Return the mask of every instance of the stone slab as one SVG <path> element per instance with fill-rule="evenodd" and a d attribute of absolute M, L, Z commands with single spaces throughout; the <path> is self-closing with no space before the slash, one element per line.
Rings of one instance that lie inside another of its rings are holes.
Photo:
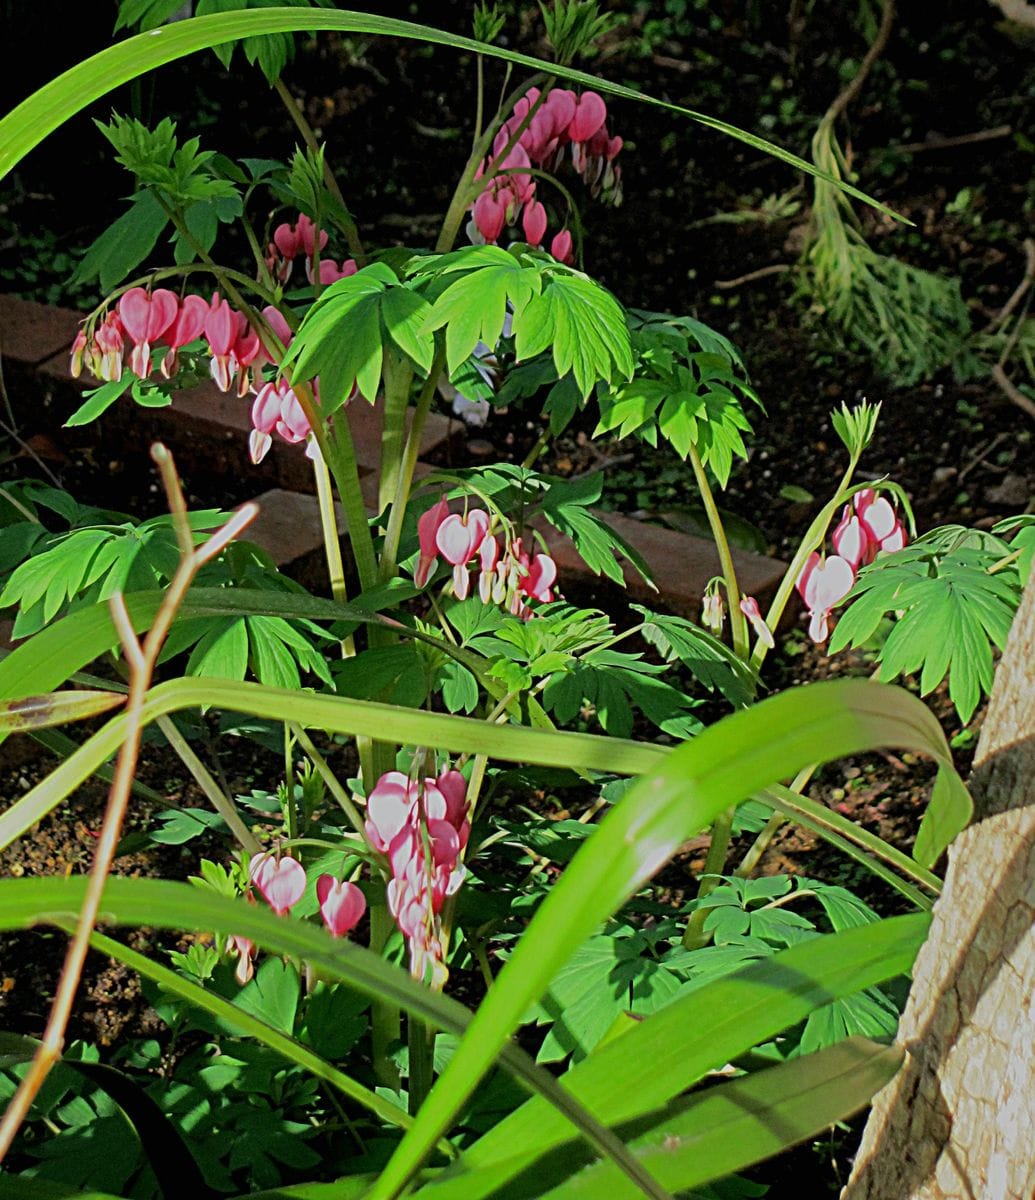
<path fill-rule="evenodd" d="M 702 593 L 709 580 L 719 572 L 718 558 L 710 541 L 613 514 L 603 514 L 608 523 L 641 554 L 654 575 L 658 591 L 654 591 L 633 568 L 626 567 L 627 597 L 691 617 L 699 612 Z M 261 510 L 247 537 L 266 548 L 280 567 L 286 567 L 322 549 L 318 503 L 315 497 L 275 488 L 255 498 Z M 546 523 L 535 523 L 558 564 L 562 591 L 567 587 L 595 590 L 594 601 L 607 609 L 607 592 L 615 585 L 597 579 L 580 559 L 571 541 Z M 787 567 L 781 562 L 748 552 L 734 551 L 734 562 L 742 588 L 764 604 L 771 599 Z M 419 464 L 425 474 L 433 468 Z M 373 499 L 372 477 L 368 505 Z"/>
<path fill-rule="evenodd" d="M 681 615 L 696 616 L 700 609 L 702 595 L 709 581 L 722 572 L 718 556 L 712 541 L 613 513 L 599 513 L 611 528 L 640 553 L 653 577 L 657 590 L 653 589 L 631 565 L 622 563 L 627 597 L 650 605 L 660 605 Z M 786 569 L 786 564 L 754 553 L 733 549 L 732 554 L 739 583 L 744 593 L 755 596 L 763 606 L 773 596 Z M 571 540 L 546 522 L 537 522 L 536 526 L 558 564 L 560 576 L 571 575 L 594 578 L 579 556 Z"/>
<path fill-rule="evenodd" d="M 13 361 L 34 365 L 40 364 L 53 356 L 64 355 L 67 370 L 69 354 L 83 315 L 77 311 L 45 305 L 8 295 L 0 295 L 0 354 Z"/>

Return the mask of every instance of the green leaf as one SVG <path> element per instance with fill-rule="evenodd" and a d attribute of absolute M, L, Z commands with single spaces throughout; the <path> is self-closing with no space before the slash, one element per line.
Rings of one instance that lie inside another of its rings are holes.
<path fill-rule="evenodd" d="M 73 285 L 87 284 L 96 279 L 102 292 L 109 293 L 151 255 L 161 235 L 169 224 L 169 218 L 151 191 L 144 189 L 135 195 L 127 212 L 120 217 L 88 247 L 69 282 Z"/>
<path fill-rule="evenodd" d="M 654 646 L 669 662 L 678 661 L 688 668 L 695 678 L 711 690 L 718 690 L 733 706 L 742 707 L 754 698 L 755 678 L 749 667 L 727 646 L 712 634 L 684 618 L 656 613 L 637 605 L 632 605 L 633 610 L 640 613 L 644 620 L 642 635 L 645 641 Z"/>
<path fill-rule="evenodd" d="M 831 652 L 870 640 L 886 614 L 897 614 L 897 622 L 878 653 L 882 681 L 921 671 L 921 695 L 929 694 L 948 674 L 949 694 L 964 724 L 969 722 L 983 694 L 990 692 L 994 673 L 992 646 L 1003 648 L 1019 602 L 1020 586 L 1016 576 L 987 573 L 1002 555 L 996 546 L 978 547 L 957 541 L 946 544 L 937 530 L 902 550 L 882 555 L 862 569 L 829 644 Z"/>
<path fill-rule="evenodd" d="M 374 263 L 345 278 L 336 281 L 323 291 L 307 313 L 284 359 L 284 366 L 291 366 L 293 379 L 304 381 L 320 375 L 322 412 L 333 413 L 344 403 L 353 386 L 371 403 L 375 401 L 380 381 L 383 357 L 381 305 L 385 291 L 398 283 L 394 274 L 385 264 Z"/>
<path fill-rule="evenodd" d="M 629 378 L 634 368 L 628 329 L 623 311 L 612 295 L 590 278 L 570 269 L 543 271 L 541 291 L 532 294 L 524 306 L 515 308 L 513 324 L 516 356 L 520 360 L 529 359 L 550 348 L 559 379 L 572 375 L 583 400 L 598 381 L 610 382 L 615 376 Z"/>
<path fill-rule="evenodd" d="M 816 1134 L 864 1107 L 875 1093 L 895 1075 L 905 1055 L 899 1047 L 887 1047 L 855 1037 L 823 1051 L 720 1086 L 673 1106 L 677 1114 L 660 1119 L 649 1132 L 630 1143 L 640 1161 L 663 1187 L 680 1193 L 758 1162 Z M 628 1179 L 604 1162 L 588 1167 L 563 1185 L 541 1194 L 542 1200 L 594 1200 L 605 1195 L 611 1200 L 639 1200 L 640 1194 Z"/>
<path fill-rule="evenodd" d="M 0 728 L 6 732 L 16 732 L 48 727 L 91 717 L 123 705 L 126 699 L 125 695 L 103 691 L 78 690 L 66 692 L 59 692 L 16 700 L 0 702 Z"/>
<path fill-rule="evenodd" d="M 215 627 L 204 635 L 192 653 L 185 668 L 186 674 L 212 678 L 239 680 L 244 678 L 248 664 L 248 632 L 244 618 L 226 618 L 215 623 Z"/>
<path fill-rule="evenodd" d="M 181 883 L 140 879 L 108 878 L 102 902 L 104 919 L 115 923 L 236 934 L 247 938 L 263 949 L 310 963 L 324 979 L 342 981 L 366 996 L 405 1008 L 430 1026 L 457 1034 L 468 1028 L 470 1013 L 456 1001 L 432 991 L 366 948 L 334 939 L 322 927 L 282 918 L 241 898 L 228 898 Z M 64 928 L 84 900 L 86 878 L 0 880 L 0 932 L 48 922 Z M 558 1087 L 553 1079 L 516 1047 L 503 1047 L 498 1060 L 534 1091 L 550 1096 L 583 1131 L 599 1143 L 611 1141 L 608 1134 Z"/>
<path fill-rule="evenodd" d="M 235 1000 L 235 1007 L 258 1018 L 265 1023 L 288 1035 L 293 1034 L 300 993 L 300 979 L 295 966 L 277 958 L 270 958 L 261 963 L 253 979 L 242 988 Z"/>
<path fill-rule="evenodd" d="M 419 264 L 420 278 L 426 279 L 434 266 L 445 275 L 457 274 L 431 306 L 424 323 L 426 333 L 445 327 L 447 367 L 451 377 L 470 356 L 480 341 L 492 350 L 500 340 L 506 316 L 508 300 L 514 309 L 516 319 L 538 287 L 540 278 L 538 270 L 524 265 L 517 257 L 495 246 L 470 247 L 432 262 Z"/>
<path fill-rule="evenodd" d="M 648 880 L 690 836 L 738 801 L 816 761 L 880 746 L 918 743 L 937 758 L 940 771 L 954 777 L 951 755 L 939 724 L 922 702 L 904 692 L 858 679 L 794 689 L 727 717 L 669 754 L 658 768 L 637 782 L 610 812 L 546 897 L 476 1015 L 472 1025 L 371 1194 L 371 1200 L 384 1200 L 406 1181 L 457 1114 L 527 1010 L 542 995 L 562 965 L 608 915 Z"/>
<path fill-rule="evenodd" d="M 739 969 L 679 997 L 611 1043 L 602 1044 L 563 1076 L 564 1087 L 588 1105 L 600 1119 L 613 1125 L 658 1110 L 708 1074 L 797 1023 L 828 1002 L 908 972 L 930 924 L 925 915 L 894 918 L 842 933 L 816 938 Z M 541 1156 L 565 1146 L 574 1149 L 574 1133 L 538 1098 L 527 1101 L 466 1150 L 456 1165 L 418 1193 L 427 1200 L 483 1200 Z"/>
<path fill-rule="evenodd" d="M 722 121 L 580 71 L 422 25 L 367 13 L 296 11 L 281 8 L 190 19 L 125 40 L 85 60 L 34 93 L 0 121 L 0 179 L 36 145 L 77 112 L 128 81 L 194 52 L 249 37 L 304 31 L 311 33 L 323 30 L 413 39 L 498 58 L 609 94 L 671 111 L 713 128 L 810 175 L 828 180 L 839 190 L 901 220 L 897 215 L 849 184 L 764 139 Z"/>
<path fill-rule="evenodd" d="M 64 423 L 66 428 L 88 424 L 100 416 L 121 396 L 128 390 L 134 378 L 127 372 L 121 380 L 107 382 L 96 388 L 87 390 L 86 394 L 87 398 L 84 402 Z"/>

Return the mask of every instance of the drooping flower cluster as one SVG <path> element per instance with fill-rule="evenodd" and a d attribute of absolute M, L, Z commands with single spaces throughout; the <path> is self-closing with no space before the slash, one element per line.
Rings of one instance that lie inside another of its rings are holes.
<path fill-rule="evenodd" d="M 306 276 L 309 282 L 313 282 L 313 260 L 318 263 L 318 275 L 321 285 L 326 286 L 337 280 L 357 273 L 357 262 L 353 259 L 345 259 L 340 267 L 331 259 L 321 258 L 321 251 L 327 246 L 328 234 L 323 230 L 317 231 L 312 219 L 300 213 L 294 226 L 283 222 L 274 231 L 272 241 L 269 245 L 265 261 L 270 271 L 281 284 L 286 284 L 290 277 L 295 259 L 301 256 L 304 261 Z"/>
<path fill-rule="evenodd" d="M 870 487 L 856 492 L 850 504 L 845 506 L 841 520 L 831 536 L 835 553 L 823 558 L 816 552 L 810 554 L 796 584 L 810 614 L 809 635 L 817 644 L 825 641 L 829 635 L 829 619 L 832 608 L 848 594 L 854 584 L 859 568 L 873 561 L 879 551 L 894 551 L 905 547 L 907 538 L 905 529 L 890 502 Z"/>
<path fill-rule="evenodd" d="M 616 204 L 621 202 L 621 169 L 614 161 L 622 147 L 622 138 L 610 136 L 606 127 L 607 109 L 604 100 L 594 91 L 578 94 L 564 89 L 552 89 L 519 135 L 518 131 L 542 93 L 533 87 L 515 105 L 513 113 L 498 131 L 488 163 L 478 169 L 477 179 L 487 172 L 497 172 L 474 202 L 468 232 L 472 239 L 495 243 L 505 228 L 516 224 L 520 215 L 525 238 L 534 248 L 542 245 L 547 233 L 548 219 L 545 207 L 536 196 L 536 181 L 523 168 L 536 167 L 553 173 L 561 165 L 570 146 L 572 165 L 594 195 Z M 563 229 L 552 238 L 549 252 L 561 262 L 572 262 L 572 239 L 569 230 Z M 504 158 L 507 146 L 516 134 L 519 138 Z"/>
<path fill-rule="evenodd" d="M 261 368 L 275 363 L 276 347 L 264 347 L 255 328 L 216 291 L 209 302 L 197 294 L 180 297 L 170 289 L 134 287 L 121 296 L 116 306 L 93 330 L 80 329 L 71 350 L 71 373 L 78 378 L 85 364 L 95 377 L 105 382 L 120 382 L 126 369 L 143 380 L 151 376 L 155 360 L 154 347 L 166 349 L 157 368 L 164 379 L 173 379 L 179 368 L 179 350 L 193 342 L 205 340 L 210 373 L 218 389 L 245 397 L 254 392 L 250 445 L 252 461 L 258 463 L 269 451 L 274 433 L 291 444 L 308 439 L 312 430 L 295 393 L 283 378 L 265 379 Z M 357 272 L 357 262 L 349 258 L 340 265 L 318 256 L 328 239 L 326 231 L 317 232 L 311 220 L 301 213 L 294 225 L 282 224 L 275 229 L 267 263 L 278 279 L 285 283 L 295 258 L 304 254 L 307 275 L 312 282 L 312 264 L 315 253 L 321 284 L 326 285 Z M 293 335 L 282 313 L 271 304 L 262 310 L 266 323 L 286 349 Z M 318 399 L 318 380 L 311 385 Z"/>
<path fill-rule="evenodd" d="M 453 568 L 452 590 L 460 601 L 469 596 L 471 580 L 468 567 L 478 559 L 478 593 L 483 603 L 505 605 L 512 614 L 526 619 L 532 615 L 529 599 L 545 602 L 553 600 L 553 586 L 557 577 L 556 563 L 550 555 L 543 553 L 528 554 L 519 538 L 506 540 L 502 546 L 498 537 L 490 532 L 490 518 L 483 509 L 471 509 L 461 514 L 451 513 L 444 497 L 425 512 L 418 521 L 420 551 L 414 574 L 416 586 L 424 588 L 434 571 L 440 557 Z"/>
<path fill-rule="evenodd" d="M 249 861 L 249 880 L 278 916 L 287 915 L 303 896 L 307 886 L 307 876 L 304 867 L 294 858 L 259 851 Z M 321 919 L 333 937 L 344 937 L 359 923 L 366 909 L 366 901 L 362 891 L 353 883 L 339 880 L 329 874 L 320 874 L 316 882 L 316 892 Z M 227 949 L 239 957 L 236 978 L 243 984 L 253 977 L 255 946 L 249 939 L 238 935 L 229 937 Z"/>
<path fill-rule="evenodd" d="M 383 774 L 367 798 L 366 832 L 373 847 L 387 856 L 391 874 L 386 894 L 388 908 L 408 943 L 413 977 L 439 985 L 445 981 L 445 971 L 440 916 L 446 897 L 456 892 L 466 872 L 459 860 L 470 833 L 465 779 L 458 770 L 446 770 L 435 779 L 412 780 L 399 770 Z"/>
<path fill-rule="evenodd" d="M 216 292 L 209 303 L 196 294 L 180 298 L 169 289 L 135 287 L 123 294 L 114 310 L 94 330 L 91 338 L 81 329 L 72 347 L 71 374 L 80 376 L 84 362 L 96 377 L 107 382 L 121 380 L 125 366 L 142 380 L 151 376 L 153 346 L 167 347 L 158 370 L 165 379 L 173 378 L 178 368 L 178 351 L 184 346 L 203 337 L 209 347 L 211 376 L 222 392 L 229 392 L 236 383 L 237 395 L 246 396 L 252 389 L 252 371 L 271 361 L 263 349 L 258 334 L 244 317 Z M 131 347 L 127 364 L 124 357 L 127 340 Z"/>

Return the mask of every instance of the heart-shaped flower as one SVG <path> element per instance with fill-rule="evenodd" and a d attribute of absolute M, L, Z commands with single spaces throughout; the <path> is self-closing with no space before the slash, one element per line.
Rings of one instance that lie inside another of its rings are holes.
<path fill-rule="evenodd" d="M 356 926 L 366 910 L 366 901 L 362 891 L 354 883 L 338 880 L 328 874 L 321 874 L 317 881 L 316 890 L 321 916 L 326 927 L 334 937 L 344 936 Z"/>
<path fill-rule="evenodd" d="M 303 895 L 306 887 L 306 872 L 297 860 L 286 856 L 278 859 L 268 853 L 260 852 L 253 856 L 249 865 L 250 880 L 277 915 L 286 915 Z"/>

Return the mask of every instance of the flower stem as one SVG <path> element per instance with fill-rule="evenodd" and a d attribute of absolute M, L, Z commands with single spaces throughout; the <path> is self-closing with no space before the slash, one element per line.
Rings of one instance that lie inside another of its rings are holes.
<path fill-rule="evenodd" d="M 739 608 L 741 598 L 730 547 L 725 531 L 704 466 L 695 446 L 690 446 L 690 460 L 716 547 L 727 592 L 733 647 L 736 654 L 746 662 L 749 658 L 749 649 L 746 618 Z"/>
<path fill-rule="evenodd" d="M 718 885 L 717 877 L 724 867 L 732 832 L 732 826 L 735 809 L 731 807 L 718 817 L 711 827 L 711 840 L 698 890 L 697 898 L 699 905 Z M 682 946 L 689 950 L 699 949 L 708 944 L 711 935 L 704 932 L 704 926 L 709 910 L 699 906 L 689 917 L 682 939 Z"/>

